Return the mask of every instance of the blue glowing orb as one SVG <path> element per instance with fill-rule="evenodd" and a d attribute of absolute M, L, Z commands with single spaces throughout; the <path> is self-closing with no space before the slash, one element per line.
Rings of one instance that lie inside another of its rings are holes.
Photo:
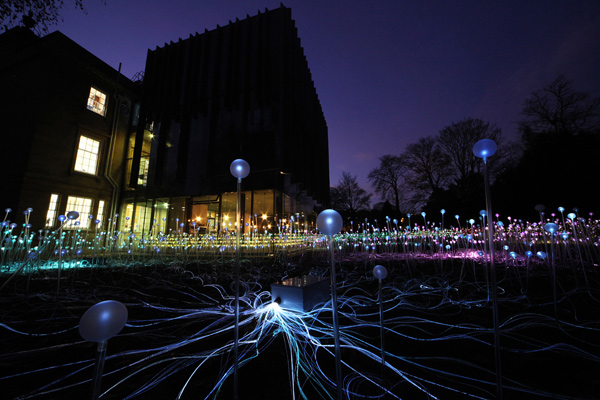
<path fill-rule="evenodd" d="M 241 159 L 236 159 L 231 163 L 230 167 L 230 171 L 233 176 L 239 179 L 243 179 L 243 178 L 247 177 L 250 171 L 250 167 L 249 165 L 245 160 Z"/>
<path fill-rule="evenodd" d="M 80 335 L 87 341 L 94 342 L 104 342 L 120 332 L 127 322 L 128 314 L 126 306 L 120 302 L 112 300 L 108 300 L 96 304 L 88 309 L 81 318 L 79 326 Z"/>
<path fill-rule="evenodd" d="M 476 157 L 481 158 L 486 158 L 494 155 L 497 150 L 497 145 L 493 140 L 489 139 L 483 139 L 474 144 L 473 149 L 473 153 Z"/>
<path fill-rule="evenodd" d="M 336 211 L 332 209 L 326 209 L 319 214 L 317 218 L 317 227 L 321 233 L 328 236 L 332 236 L 340 232 L 343 225 L 343 220 L 340 214 Z"/>

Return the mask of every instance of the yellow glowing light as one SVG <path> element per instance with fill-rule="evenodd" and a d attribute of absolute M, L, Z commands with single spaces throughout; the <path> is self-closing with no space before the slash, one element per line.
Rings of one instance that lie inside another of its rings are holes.
<path fill-rule="evenodd" d="M 262 219 L 264 220 L 268 218 L 267 214 L 262 214 Z"/>
<path fill-rule="evenodd" d="M 227 215 L 225 215 L 224 218 L 225 221 L 228 221 L 229 220 L 229 216 Z"/>

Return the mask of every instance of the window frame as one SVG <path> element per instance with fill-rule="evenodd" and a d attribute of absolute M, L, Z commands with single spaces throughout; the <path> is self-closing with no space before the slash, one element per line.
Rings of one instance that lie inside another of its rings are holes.
<path fill-rule="evenodd" d="M 107 93 L 94 86 L 90 86 L 90 88 L 87 99 L 86 109 L 94 113 L 103 117 L 107 117 L 106 116 L 108 105 L 109 97 Z M 104 101 L 105 102 L 101 103 L 93 99 L 93 95 L 97 95 L 98 93 L 104 96 Z M 102 109 L 97 105 L 102 104 Z"/>
<path fill-rule="evenodd" d="M 59 213 L 59 209 L 60 205 L 61 195 L 56 193 L 51 193 L 49 203 L 46 214 L 45 229 L 53 228 L 55 226 Z"/>
<path fill-rule="evenodd" d="M 73 171 L 91 176 L 98 176 L 98 173 L 100 165 L 100 160 L 102 152 L 102 141 L 90 136 L 86 134 L 80 134 L 77 142 L 75 154 L 75 158 L 73 166 Z M 97 148 L 97 153 L 95 153 L 96 160 L 95 161 L 95 167 L 93 172 L 88 171 L 83 168 L 86 167 L 81 165 L 84 161 L 88 161 L 87 166 L 89 166 L 89 154 L 94 154 L 93 152 L 81 147 L 82 141 L 83 139 L 94 142 L 98 143 Z M 80 155 L 81 151 L 82 160 L 79 159 Z M 78 165 L 80 169 L 78 169 Z"/>
<path fill-rule="evenodd" d="M 72 222 L 65 225 L 64 229 L 88 229 L 90 226 L 90 220 L 89 215 L 92 215 L 94 208 L 95 200 L 94 198 L 82 197 L 75 195 L 67 195 L 65 206 L 65 215 L 71 211 L 77 211 L 79 214 L 79 218 Z M 85 201 L 89 203 L 87 211 L 79 207 L 81 206 L 86 207 Z M 71 206 L 74 202 L 77 206 Z M 80 224 L 76 224 L 77 221 Z"/>

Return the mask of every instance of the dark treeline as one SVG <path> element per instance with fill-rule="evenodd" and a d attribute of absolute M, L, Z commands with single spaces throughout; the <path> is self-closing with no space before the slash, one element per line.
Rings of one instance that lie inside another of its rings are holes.
<path fill-rule="evenodd" d="M 500 129 L 490 122 L 468 117 L 443 128 L 436 136 L 425 137 L 407 146 L 401 155 L 381 155 L 379 166 L 368 173 L 368 178 L 375 191 L 384 201 L 370 209 L 368 192 L 358 186 L 355 176 L 345 173 L 337 186 L 332 187 L 332 207 L 340 212 L 346 220 L 361 221 L 365 218 L 384 220 L 386 216 L 399 219 L 410 213 L 416 217 L 425 211 L 430 221 L 441 221 L 441 209 L 446 210 L 447 225 L 455 222 L 455 214 L 465 219 L 477 218 L 480 210 L 485 209 L 485 199 L 482 160 L 474 156 L 472 149 L 476 142 L 485 138 L 494 140 L 498 147 L 496 154 L 488 159 L 488 169 L 492 186 L 493 213 L 532 220 L 540 217 L 534 206 L 544 204 L 549 218 L 561 206 L 570 212 L 574 207 L 586 214 L 600 210 L 600 98 L 593 98 L 589 92 L 576 91 L 564 76 L 559 76 L 547 86 L 534 92 L 525 100 L 519 124 L 519 137 L 514 143 L 505 140 Z"/>

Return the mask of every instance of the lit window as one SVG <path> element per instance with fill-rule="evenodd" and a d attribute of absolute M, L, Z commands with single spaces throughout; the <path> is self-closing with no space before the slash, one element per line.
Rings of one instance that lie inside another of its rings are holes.
<path fill-rule="evenodd" d="M 142 157 L 140 160 L 140 167 L 137 184 L 141 186 L 145 186 L 147 185 L 147 181 L 149 168 L 149 161 L 148 157 Z"/>
<path fill-rule="evenodd" d="M 95 175 L 97 170 L 100 142 L 81 135 L 79 143 L 76 160 L 74 169 L 77 171 Z"/>
<path fill-rule="evenodd" d="M 102 200 L 99 201 L 97 217 L 96 219 L 100 221 L 98 224 L 98 228 L 99 227 L 103 224 L 102 223 L 104 216 L 104 212 L 105 202 Z"/>
<path fill-rule="evenodd" d="M 105 117 L 106 109 L 106 94 L 92 87 L 89 95 L 87 104 L 87 108 L 92 111 Z"/>
<path fill-rule="evenodd" d="M 78 228 L 87 228 L 89 225 L 89 216 L 91 212 L 92 206 L 92 199 L 69 196 L 67 200 L 66 213 L 73 211 L 77 211 L 79 214 L 79 218 L 73 222 L 79 221 Z"/>
<path fill-rule="evenodd" d="M 45 227 L 47 228 L 51 228 L 53 227 L 56 220 L 57 214 L 59 195 L 57 194 L 51 194 L 51 196 L 46 219 L 46 223 Z"/>

